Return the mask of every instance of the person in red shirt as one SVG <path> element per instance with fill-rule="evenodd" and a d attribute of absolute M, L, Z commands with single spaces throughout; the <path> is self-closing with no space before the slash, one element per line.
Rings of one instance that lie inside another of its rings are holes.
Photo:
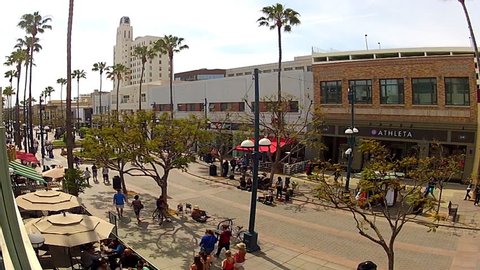
<path fill-rule="evenodd" d="M 246 253 L 246 246 L 244 243 L 240 243 L 238 244 L 237 245 L 238 251 L 234 256 L 235 263 L 234 266 L 235 270 L 237 270 L 244 269 L 242 268 L 245 262 L 246 258 L 245 259 Z"/>
<path fill-rule="evenodd" d="M 215 253 L 215 257 L 219 257 L 220 254 L 222 249 L 224 248 L 227 250 L 231 249 L 230 248 L 230 240 L 232 235 L 229 225 L 224 224 L 223 226 L 222 224 L 222 232 L 220 233 L 218 245 L 216 255 Z"/>

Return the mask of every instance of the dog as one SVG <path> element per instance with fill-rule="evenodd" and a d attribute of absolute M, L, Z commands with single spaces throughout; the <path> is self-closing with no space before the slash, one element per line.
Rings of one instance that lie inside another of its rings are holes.
<path fill-rule="evenodd" d="M 192 211 L 192 204 L 188 203 L 186 203 L 185 206 L 185 213 L 191 213 Z"/>

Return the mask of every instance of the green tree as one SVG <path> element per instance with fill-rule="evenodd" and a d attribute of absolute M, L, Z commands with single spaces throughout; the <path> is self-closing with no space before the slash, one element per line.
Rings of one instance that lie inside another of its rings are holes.
<path fill-rule="evenodd" d="M 99 108 L 100 118 L 100 123 L 102 120 L 102 97 L 102 87 L 103 73 L 106 71 L 108 71 L 109 67 L 106 66 L 106 62 L 97 62 L 99 63 L 94 63 L 93 66 L 92 71 L 99 72 L 100 79 L 99 96 L 99 104 L 100 104 Z"/>
<path fill-rule="evenodd" d="M 63 86 L 66 85 L 67 81 L 65 78 L 60 78 L 56 81 L 58 85 L 59 83 L 61 87 L 60 92 L 60 99 L 61 115 L 61 119 L 63 123 L 64 116 L 63 99 Z"/>
<path fill-rule="evenodd" d="M 86 79 L 86 73 L 84 70 L 80 70 L 76 69 L 78 70 L 74 70 L 72 74 L 71 73 L 72 78 L 77 80 L 77 99 L 76 103 L 77 117 L 77 132 L 79 131 L 80 127 L 80 111 L 79 107 L 80 95 L 79 91 L 80 89 L 80 79 Z"/>
<path fill-rule="evenodd" d="M 2 92 L 3 94 L 3 95 L 7 97 L 7 102 L 10 112 L 12 109 L 12 96 L 15 95 L 15 90 L 12 86 L 8 86 L 4 88 Z M 11 120 L 10 115 L 11 115 L 9 112 L 8 117 L 8 121 L 10 121 Z"/>
<path fill-rule="evenodd" d="M 170 115 L 164 114 L 157 117 L 152 113 L 140 112 L 134 115 L 125 115 L 123 126 L 128 131 L 130 148 L 126 148 L 133 153 L 130 155 L 136 157 L 132 161 L 133 166 L 128 172 L 129 175 L 136 176 L 145 176 L 150 177 L 158 184 L 161 189 L 161 194 L 167 203 L 167 199 L 168 177 L 172 169 L 186 169 L 189 163 L 194 161 L 196 156 L 194 149 L 194 145 L 198 143 L 202 144 L 209 138 L 208 134 L 203 128 L 204 122 L 199 120 L 193 115 L 188 118 L 182 119 L 171 119 Z"/>
<path fill-rule="evenodd" d="M 11 66 L 15 66 L 16 68 L 17 88 L 16 86 L 17 91 L 15 105 L 15 119 L 16 119 L 14 127 L 15 132 L 14 134 L 15 142 L 17 146 L 20 150 L 22 149 L 20 133 L 20 105 L 19 92 L 21 72 L 22 68 L 22 64 L 26 63 L 28 57 L 25 51 L 21 49 L 17 49 L 10 54 L 7 58 L 6 65 Z"/>
<path fill-rule="evenodd" d="M 77 196 L 84 191 L 87 186 L 88 188 L 88 184 L 86 180 L 83 176 L 83 172 L 80 169 L 70 168 L 66 171 L 63 182 L 63 187 L 64 191 L 75 196 Z"/>
<path fill-rule="evenodd" d="M 359 147 L 359 151 L 369 158 L 361 173 L 361 179 L 358 185 L 358 195 L 344 194 L 344 188 L 342 183 L 331 180 L 324 172 L 336 165 L 324 162 L 321 174 L 314 174 L 313 178 L 319 182 L 318 197 L 336 208 L 344 210 L 351 214 L 355 222 L 358 233 L 365 238 L 382 247 L 387 256 L 389 270 L 394 270 L 395 254 L 394 247 L 395 241 L 406 223 L 414 221 L 417 214 L 433 212 L 437 199 L 421 191 L 433 179 L 439 180 L 438 173 L 441 169 L 443 175 L 456 174 L 458 170 L 460 156 L 452 156 L 440 159 L 432 157 L 420 158 L 412 156 L 403 158 L 399 160 L 394 160 L 390 153 L 380 142 L 372 140 L 362 140 Z M 390 192 L 396 193 L 396 200 L 392 206 L 386 199 Z M 377 223 L 379 220 L 386 221 L 388 229 L 384 229 L 383 222 Z M 432 222 L 431 229 L 436 229 Z"/>
<path fill-rule="evenodd" d="M 33 59 L 33 55 L 35 51 L 35 44 L 38 44 L 39 39 L 37 38 L 38 34 L 44 33 L 44 31 L 48 29 L 52 29 L 51 25 L 48 25 L 52 18 L 48 17 L 42 17 L 38 11 L 31 14 L 25 14 L 21 17 L 20 21 L 17 26 L 24 30 L 30 37 L 32 41 L 29 46 L 30 51 L 29 52 L 29 99 L 30 101 L 28 105 L 29 111 L 29 116 L 30 120 L 29 122 L 30 142 L 30 146 L 33 150 L 33 144 L 34 140 L 33 133 L 33 122 L 32 124 L 33 113 L 31 101 L 32 99 L 32 89 Z"/>
<path fill-rule="evenodd" d="M 264 15 L 257 20 L 260 26 L 265 26 L 272 30 L 277 30 L 278 42 L 278 65 L 277 88 L 277 101 L 275 105 L 275 109 L 273 111 L 277 129 L 276 135 L 282 135 L 284 127 L 284 119 L 286 107 L 286 104 L 283 103 L 281 85 L 282 59 L 282 28 L 284 32 L 291 32 L 293 26 L 300 24 L 299 13 L 292 9 L 284 7 L 282 4 L 278 3 L 270 6 L 263 7 L 261 11 Z M 276 142 L 278 147 L 274 161 L 272 165 L 272 172 L 278 169 L 280 163 L 281 151 L 280 143 L 281 139 L 281 136 L 276 136 Z"/>
<path fill-rule="evenodd" d="M 133 56 L 138 58 L 140 59 L 142 64 L 140 81 L 139 88 L 139 104 L 138 111 L 141 111 L 142 95 L 142 87 L 145 68 L 145 65 L 148 60 L 152 60 L 157 55 L 157 51 L 152 47 L 146 46 L 139 46 L 135 48 L 133 52 Z"/>
<path fill-rule="evenodd" d="M 46 99 L 48 96 L 50 103 L 51 101 L 51 94 L 56 90 L 51 86 L 49 86 L 45 88 L 43 92 L 45 99 L 45 106 L 47 102 L 46 103 Z M 50 114 L 50 120 L 52 119 Z M 51 111 L 50 109 L 50 113 L 51 115 Z M 50 124 L 52 124 L 51 122 Z"/>
<path fill-rule="evenodd" d="M 165 35 L 164 37 L 156 41 L 154 44 L 155 49 L 161 53 L 159 54 L 164 54 L 168 55 L 169 59 L 169 80 L 170 100 L 170 104 L 171 118 L 173 118 L 173 110 L 174 112 L 173 103 L 173 61 L 174 53 L 177 53 L 185 49 L 189 49 L 188 45 L 184 44 L 182 45 L 184 38 L 180 38 L 175 36 L 169 35 Z"/>
<path fill-rule="evenodd" d="M 66 103 L 66 139 L 67 155 L 68 171 L 71 172 L 74 168 L 74 160 L 73 155 L 74 141 L 72 121 L 72 110 L 71 106 L 72 90 L 71 76 L 72 72 L 71 65 L 71 50 L 72 44 L 71 40 L 72 36 L 72 31 L 74 8 L 74 0 L 69 0 L 68 18 L 67 31 L 67 58 L 66 60 L 67 64 L 66 68 L 67 76 Z"/>
<path fill-rule="evenodd" d="M 111 79 L 114 83 L 114 85 L 116 81 L 116 120 L 118 121 L 120 113 L 119 110 L 119 89 L 121 82 L 129 72 L 128 68 L 122 64 L 115 64 L 115 65 L 111 67 L 107 73 L 107 78 Z"/>
<path fill-rule="evenodd" d="M 9 123 L 9 132 L 11 132 L 11 123 L 9 122 L 13 121 L 13 117 L 12 100 L 11 95 L 8 99 L 8 110 L 7 119 Z M 10 88 L 13 89 L 13 77 L 14 79 L 17 75 L 17 71 L 15 70 L 9 70 L 4 73 L 5 78 L 8 78 Z"/>

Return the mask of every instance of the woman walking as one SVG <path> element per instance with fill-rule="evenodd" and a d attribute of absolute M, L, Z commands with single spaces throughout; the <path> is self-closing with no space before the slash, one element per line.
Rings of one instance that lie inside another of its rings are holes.
<path fill-rule="evenodd" d="M 140 217 L 140 212 L 143 207 L 144 207 L 142 203 L 139 199 L 139 195 L 136 195 L 135 194 L 134 199 L 131 204 L 133 208 L 134 212 L 138 222 L 139 223 L 141 222 Z"/>

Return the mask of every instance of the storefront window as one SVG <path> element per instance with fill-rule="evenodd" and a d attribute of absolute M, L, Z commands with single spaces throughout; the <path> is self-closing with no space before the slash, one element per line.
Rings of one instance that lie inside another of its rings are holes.
<path fill-rule="evenodd" d="M 446 105 L 450 105 L 467 106 L 469 105 L 469 81 L 467 77 L 463 78 L 445 78 L 445 91 Z"/>
<path fill-rule="evenodd" d="M 382 104 L 403 104 L 404 102 L 404 84 L 403 79 L 381 79 L 380 81 L 381 103 Z"/>
<path fill-rule="evenodd" d="M 342 102 L 342 85 L 341 81 L 322 81 L 321 84 L 321 104 L 341 104 Z"/>
<path fill-rule="evenodd" d="M 412 80 L 413 103 L 413 104 L 418 105 L 437 105 L 437 87 L 435 78 L 416 78 Z"/>
<path fill-rule="evenodd" d="M 371 91 L 372 81 L 370 80 L 351 80 L 350 82 L 349 80 L 349 85 L 350 89 L 354 91 L 355 97 L 355 103 L 364 104 L 371 104 L 372 102 L 372 95 Z"/>

